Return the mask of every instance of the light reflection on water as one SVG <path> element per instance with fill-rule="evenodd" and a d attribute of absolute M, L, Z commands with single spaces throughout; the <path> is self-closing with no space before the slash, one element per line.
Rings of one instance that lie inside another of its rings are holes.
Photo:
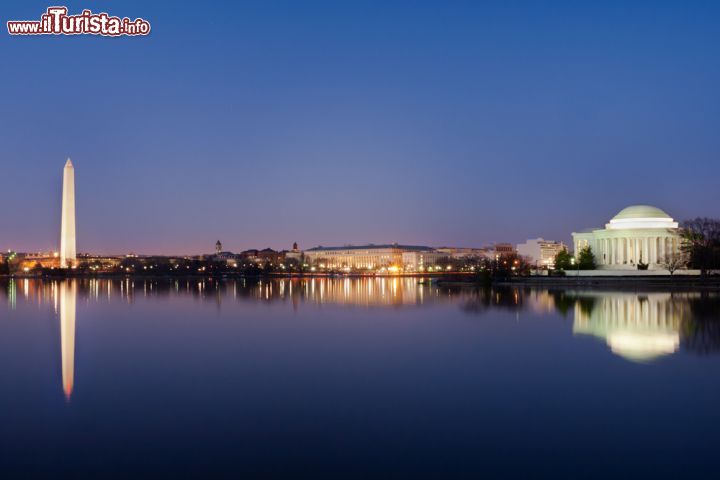
<path fill-rule="evenodd" d="M 719 292 L 640 292 L 512 287 L 486 289 L 452 288 L 416 278 L 347 278 L 220 279 L 150 279 L 0 280 L 0 376 L 9 393 L 0 402 L 10 421 L 0 436 L 0 446 L 19 454 L 35 449 L 37 441 L 49 453 L 59 437 L 71 436 L 65 456 L 91 448 L 94 455 L 78 457 L 77 462 L 97 457 L 99 472 L 116 452 L 125 452 L 148 423 L 156 430 L 154 441 L 167 445 L 173 462 L 184 461 L 198 472 L 228 460 L 227 445 L 242 441 L 254 473 L 266 473 L 257 454 L 284 454 L 291 467 L 296 445 L 308 443 L 303 455 L 309 459 L 333 448 L 338 438 L 382 463 L 386 452 L 396 448 L 397 468 L 445 473 L 446 464 L 432 459 L 454 458 L 457 465 L 478 474 L 488 467 L 495 477 L 507 477 L 508 461 L 518 476 L 530 477 L 543 459 L 538 443 L 592 463 L 592 452 L 616 444 L 618 452 L 644 444 L 638 455 L 644 460 L 621 467 L 640 473 L 656 460 L 656 449 L 681 448 L 685 436 L 710 434 L 699 419 L 711 418 L 720 395 L 706 379 L 720 369 L 715 353 L 720 352 Z M 684 432 L 676 442 L 667 438 L 657 444 L 656 424 L 637 421 L 665 414 L 666 404 L 676 409 L 668 427 Z M 634 423 L 637 428 L 630 436 L 607 429 Z M 149 460 L 139 447 L 133 453 L 144 468 Z M 103 449 L 101 441 L 88 448 L 87 438 L 100 439 L 115 446 Z M 625 401 L 625 394 L 645 410 L 635 412 Z M 107 432 L 126 432 L 116 446 Z M 347 454 L 347 465 L 357 465 L 363 459 Z M 621 475 L 608 464 L 597 472 Z M 36 388 L 48 378 L 50 395 Z M 427 440 L 446 439 L 426 451 Z M 379 474 L 367 460 L 365 473 Z M 568 468 L 570 478 L 587 471 Z M 688 458 L 684 455 L 662 455 L 662 459 Z M 47 473 L 33 458 L 31 468 Z M 544 473 L 555 471 L 557 465 L 544 466 Z M 64 397 L 63 410 L 53 408 Z M 193 443 L 200 431 L 203 443 Z M 13 464 L 21 472 L 28 464 Z"/>
<path fill-rule="evenodd" d="M 123 301 L 132 304 L 137 298 L 190 297 L 215 304 L 219 308 L 229 302 L 290 302 L 295 311 L 305 304 L 371 307 L 404 307 L 440 303 L 458 303 L 463 311 L 469 314 L 481 314 L 493 309 L 528 310 L 539 313 L 573 314 L 573 334 L 594 336 L 606 342 L 611 352 L 631 361 L 646 362 L 675 353 L 683 343 L 700 352 L 707 353 L 720 350 L 720 335 L 717 324 L 720 320 L 720 295 L 716 292 L 633 292 L 590 290 L 582 291 L 510 287 L 489 289 L 445 288 L 430 280 L 404 277 L 348 277 L 339 279 L 317 278 L 294 278 L 221 280 L 209 278 L 189 279 L 95 279 L 51 280 L 11 279 L 4 284 L 5 300 L 10 311 L 17 307 L 18 283 L 24 303 L 53 304 L 55 312 L 59 312 L 62 353 L 63 390 L 69 399 L 73 386 L 76 297 L 95 302 Z"/>
<path fill-rule="evenodd" d="M 60 334 L 62 366 L 62 377 L 63 389 L 66 399 L 70 399 L 72 393 L 74 380 L 75 337 L 76 308 L 77 286 L 77 282 L 61 282 L 59 286 L 60 322 Z"/>

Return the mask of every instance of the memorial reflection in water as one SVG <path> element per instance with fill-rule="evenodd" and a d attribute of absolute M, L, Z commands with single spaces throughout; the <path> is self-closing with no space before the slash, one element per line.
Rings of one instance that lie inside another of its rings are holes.
<path fill-rule="evenodd" d="M 583 299 L 590 301 L 591 308 L 584 307 L 582 301 L 575 304 L 573 333 L 591 335 L 604 339 L 612 352 L 629 360 L 638 361 L 648 361 L 676 352 L 680 346 L 682 325 L 691 319 L 690 304 L 686 295 L 666 293 L 650 293 L 642 294 L 615 292 L 611 294 L 605 293 L 584 293 L 579 296 Z"/>
<path fill-rule="evenodd" d="M 559 314 L 572 317 L 572 334 L 579 338 L 589 336 L 604 340 L 612 353 L 630 361 L 649 362 L 675 353 L 681 349 L 704 354 L 720 351 L 720 294 L 714 292 L 637 292 L 585 290 L 551 290 L 535 288 L 511 287 L 487 289 L 477 288 L 448 288 L 428 279 L 404 277 L 346 277 L 340 278 L 218 279 L 207 278 L 167 279 L 91 279 L 57 280 L 10 279 L 2 284 L 6 306 L 11 312 L 27 304 L 52 305 L 59 321 L 62 387 L 68 401 L 73 393 L 75 374 L 75 339 L 78 298 L 81 312 L 88 303 L 128 303 L 162 297 L 187 297 L 215 304 L 218 308 L 235 303 L 273 303 L 279 306 L 286 305 L 294 310 L 322 305 L 373 308 L 418 308 L 442 304 L 474 316 L 500 310 L 531 313 L 542 316 Z"/>

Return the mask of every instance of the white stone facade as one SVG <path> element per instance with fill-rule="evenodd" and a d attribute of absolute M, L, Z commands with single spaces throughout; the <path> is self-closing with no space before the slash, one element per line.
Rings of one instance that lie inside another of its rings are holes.
<path fill-rule="evenodd" d="M 68 158 L 63 171 L 63 189 L 62 198 L 60 256 L 60 264 L 61 268 L 69 268 L 75 266 L 77 262 L 76 257 L 76 237 L 75 214 L 75 197 L 74 168 L 70 159 Z"/>
<path fill-rule="evenodd" d="M 645 205 L 636 205 L 625 208 L 606 224 L 604 229 L 593 229 L 582 232 L 572 232 L 576 258 L 584 247 L 590 246 L 595 256 L 598 268 L 615 269 L 636 269 L 639 263 L 648 264 L 650 269 L 660 269 L 667 258 L 679 254 L 681 241 L 678 224 L 668 214 L 657 208 Z"/>
<path fill-rule="evenodd" d="M 516 248 L 518 255 L 526 258 L 529 263 L 537 267 L 553 267 L 556 255 L 567 248 L 565 244 L 561 242 L 546 240 L 541 238 L 527 240 L 524 244 L 518 244 Z"/>

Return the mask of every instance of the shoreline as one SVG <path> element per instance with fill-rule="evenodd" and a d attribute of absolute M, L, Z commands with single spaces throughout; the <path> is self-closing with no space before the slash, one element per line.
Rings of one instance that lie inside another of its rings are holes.
<path fill-rule="evenodd" d="M 600 276 L 564 276 L 560 277 L 539 276 L 517 277 L 497 279 L 484 283 L 471 272 L 400 273 L 389 275 L 354 273 L 333 274 L 329 273 L 274 273 L 254 274 L 233 273 L 211 274 L 206 273 L 174 275 L 137 273 L 121 273 L 70 273 L 51 275 L 0 275 L 0 280 L 9 279 L 30 279 L 51 280 L 74 279 L 212 279 L 220 280 L 235 279 L 312 279 L 317 278 L 338 279 L 361 278 L 416 278 L 430 281 L 442 287 L 452 287 L 475 288 L 487 286 L 518 286 L 551 288 L 555 287 L 610 288 L 648 288 L 720 290 L 720 277 L 714 276 L 703 278 L 696 276 Z"/>
<path fill-rule="evenodd" d="M 606 288 L 615 288 L 627 290 L 652 289 L 677 290 L 700 290 L 711 291 L 720 290 L 720 277 L 711 277 L 703 279 L 698 277 L 677 276 L 673 277 L 669 276 L 650 276 L 646 277 L 630 276 L 625 277 L 611 276 L 603 277 L 599 276 L 593 277 L 520 277 L 493 281 L 489 286 L 502 286 L 556 288 L 568 288 L 579 287 L 585 289 Z M 455 282 L 440 280 L 437 285 L 452 287 L 477 287 L 478 283 L 464 282 Z"/>
<path fill-rule="evenodd" d="M 169 279 L 182 278 L 430 278 L 469 277 L 475 275 L 470 272 L 456 272 L 448 273 L 440 272 L 383 274 L 369 273 L 344 273 L 340 274 L 330 273 L 285 273 L 277 272 L 256 274 L 236 273 L 220 273 L 216 274 L 204 272 L 199 273 L 165 274 L 117 272 L 119 273 L 76 273 L 40 274 L 36 275 L 28 274 L 18 274 L 0 275 L 0 279 L 6 278 L 25 279 L 34 279 L 99 278 L 165 278 Z"/>

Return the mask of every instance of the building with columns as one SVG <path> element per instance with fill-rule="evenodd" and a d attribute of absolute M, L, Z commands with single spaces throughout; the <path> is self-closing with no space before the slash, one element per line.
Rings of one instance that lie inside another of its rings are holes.
<path fill-rule="evenodd" d="M 661 265 L 668 257 L 679 254 L 681 241 L 678 224 L 666 213 L 658 208 L 646 205 L 633 205 L 622 210 L 601 229 L 594 229 L 572 233 L 575 256 L 585 247 L 590 246 L 595 256 L 598 268 L 615 270 L 636 269 L 639 263 L 648 264 L 650 269 L 663 269 Z"/>

